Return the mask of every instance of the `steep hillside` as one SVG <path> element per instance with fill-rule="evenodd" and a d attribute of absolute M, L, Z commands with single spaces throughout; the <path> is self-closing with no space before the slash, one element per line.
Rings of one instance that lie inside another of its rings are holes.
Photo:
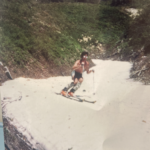
<path fill-rule="evenodd" d="M 139 62 L 144 55 L 149 55 L 149 22 L 148 18 L 149 11 L 148 6 L 149 0 L 139 3 L 139 1 L 134 2 L 122 6 L 121 2 L 119 6 L 113 6 L 110 0 L 101 2 L 100 4 L 63 2 L 59 3 L 41 3 L 37 1 L 21 0 L 13 0 L 11 1 L 5 0 L 0 1 L 0 14 L 1 18 L 0 23 L 0 61 L 1 61 L 10 68 L 10 72 L 14 78 L 22 76 L 24 77 L 41 78 L 60 75 L 70 75 L 71 67 L 75 60 L 80 59 L 80 54 L 84 49 L 90 53 L 90 58 L 95 58 L 108 59 L 112 58 L 116 60 L 127 60 Z M 131 6 L 143 11 L 139 11 L 139 15 L 135 18 L 130 17 L 128 12 L 124 10 Z M 147 61 L 149 63 L 149 56 Z M 135 69 L 139 67 L 135 67 Z"/>

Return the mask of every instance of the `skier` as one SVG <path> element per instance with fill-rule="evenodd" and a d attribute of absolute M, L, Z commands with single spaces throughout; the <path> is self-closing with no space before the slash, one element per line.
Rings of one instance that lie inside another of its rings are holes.
<path fill-rule="evenodd" d="M 73 71 L 74 73 L 72 75 L 72 80 L 73 78 L 74 82 L 72 82 L 61 91 L 61 93 L 63 96 L 67 96 L 67 92 L 68 92 L 68 95 L 73 97 L 76 90 L 80 87 L 82 82 L 83 82 L 83 78 L 82 75 L 83 71 L 87 71 L 87 75 L 88 74 L 92 72 L 94 73 L 94 70 L 89 70 L 89 62 L 85 60 L 88 58 L 88 52 L 82 52 L 81 57 L 81 59 L 76 61 L 73 67 L 71 68 L 75 71 Z M 70 92 L 67 91 L 70 89 L 71 88 Z"/>

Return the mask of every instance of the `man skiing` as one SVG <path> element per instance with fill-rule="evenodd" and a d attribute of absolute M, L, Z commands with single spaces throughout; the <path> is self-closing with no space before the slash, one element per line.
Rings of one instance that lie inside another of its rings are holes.
<path fill-rule="evenodd" d="M 87 75 L 88 74 L 92 72 L 94 73 L 94 70 L 89 70 L 89 62 L 85 60 L 88 58 L 88 52 L 82 52 L 81 57 L 81 59 L 76 61 L 73 67 L 71 68 L 73 69 L 75 73 L 73 77 L 74 82 L 71 82 L 68 86 L 63 89 L 61 93 L 63 96 L 67 96 L 67 92 L 68 92 L 68 94 L 69 96 L 73 96 L 73 95 L 78 88 L 80 87 L 82 82 L 83 82 L 83 78 L 82 75 L 83 71 L 87 71 Z M 69 93 L 68 90 L 71 88 L 70 92 Z"/>

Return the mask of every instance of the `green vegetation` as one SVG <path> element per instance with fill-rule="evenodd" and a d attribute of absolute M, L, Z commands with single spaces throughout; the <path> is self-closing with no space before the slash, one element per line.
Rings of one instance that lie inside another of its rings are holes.
<path fill-rule="evenodd" d="M 18 3 L 3 1 L 1 1 L 1 9 L 2 13 L 0 23 L 0 33 L 1 37 L 0 42 L 1 43 L 0 48 L 1 49 L 0 54 L 1 60 L 6 63 L 10 62 L 20 64 L 18 65 L 22 65 L 25 64 L 28 60 L 29 54 L 28 50 L 29 50 L 32 48 L 33 38 L 31 35 L 31 29 L 28 24 L 28 22 L 22 17 L 30 17 L 31 13 L 30 9 L 28 7 L 27 3 L 24 3 L 22 6 L 22 3 L 18 1 Z"/>
<path fill-rule="evenodd" d="M 99 40 L 105 44 L 110 45 L 112 47 L 116 46 L 116 44 L 122 40 L 127 34 L 129 28 L 130 20 L 131 20 L 128 15 L 120 11 L 119 8 L 115 7 L 113 7 L 106 5 L 100 5 L 99 22 L 99 26 L 102 38 Z"/>
<path fill-rule="evenodd" d="M 78 58 L 83 48 L 88 44 L 84 42 L 79 42 L 79 39 L 82 39 L 83 36 L 89 36 L 93 35 L 98 32 L 97 23 L 96 19 L 98 10 L 98 6 L 94 5 L 70 3 L 60 3 L 40 4 L 32 5 L 31 3 L 19 0 L 18 1 L 17 6 L 15 2 L 4 1 L 2 7 L 5 11 L 3 14 L 3 18 L 0 22 L 1 32 L 1 60 L 5 62 L 11 62 L 23 66 L 32 58 L 37 59 L 42 55 L 49 61 L 53 61 L 58 64 L 66 63 L 70 64 Z M 93 41 L 92 42 L 96 41 L 96 38 L 93 37 Z"/>
<path fill-rule="evenodd" d="M 143 5 L 141 8 L 142 10 L 139 17 L 136 18 L 132 23 L 130 27 L 128 38 L 130 39 L 129 45 L 133 48 L 131 49 L 137 50 L 141 49 L 143 47 L 145 48 L 145 52 L 147 52 L 147 47 L 149 49 L 150 46 L 150 18 L 149 20 L 150 16 L 150 12 L 149 8 L 150 0 L 149 3 L 147 5 Z M 149 51 L 148 49 L 149 52 L 147 53 L 150 53 L 150 49 Z"/>
<path fill-rule="evenodd" d="M 106 36 L 102 39 L 106 39 L 106 43 L 110 41 L 112 41 L 113 42 L 109 45 L 115 45 L 111 47 L 108 48 L 111 48 L 107 50 L 113 50 L 113 47 L 117 47 L 120 48 L 123 55 L 128 55 L 133 51 L 137 51 L 142 49 L 143 47 L 145 50 L 146 54 L 150 53 L 150 49 L 149 51 L 150 45 L 150 40 L 149 42 L 150 36 L 150 23 L 149 19 L 150 15 L 149 14 L 149 10 L 150 0 L 142 0 L 144 1 L 138 0 L 126 0 L 127 4 L 128 5 L 124 5 L 123 0 L 118 1 L 112 0 L 108 0 L 107 2 L 100 6 L 105 8 L 101 9 L 100 10 L 101 14 L 104 14 L 104 20 L 100 21 L 104 24 L 103 28 L 101 25 L 103 31 L 107 31 L 105 32 L 109 34 L 103 34 Z M 135 19 L 127 17 L 129 16 L 125 14 L 125 8 L 131 8 L 129 7 L 135 8 L 139 10 L 139 14 Z M 120 5 L 116 7 L 112 6 L 112 1 L 119 2 Z M 104 22 L 108 22 L 105 25 Z M 103 11 L 104 9 L 104 13 L 102 13 Z"/>
<path fill-rule="evenodd" d="M 103 44 L 108 47 L 108 52 L 111 52 L 117 47 L 121 48 L 124 54 L 128 54 L 133 49 L 137 49 L 143 46 L 148 46 L 149 40 L 148 41 L 150 30 L 149 25 L 150 23 L 148 18 L 149 16 L 149 12 L 148 5 L 145 4 L 146 0 L 140 4 L 138 0 L 135 5 L 134 0 L 131 4 L 132 6 L 140 8 L 145 8 L 141 15 L 135 19 L 131 19 L 122 9 L 121 6 L 117 7 L 111 6 L 110 3 L 93 4 L 87 3 L 41 3 L 31 2 L 28 0 L 14 0 L 10 1 L 6 0 L 2 0 L 0 3 L 1 14 L 0 25 L 0 58 L 4 63 L 15 64 L 20 66 L 24 66 L 32 61 L 32 63 L 39 59 L 42 55 L 47 61 L 60 65 L 64 63 L 67 64 L 72 64 L 79 56 L 83 49 L 91 44 L 95 46 L 97 41 Z M 83 41 L 83 37 L 91 37 L 92 39 L 87 42 Z"/>

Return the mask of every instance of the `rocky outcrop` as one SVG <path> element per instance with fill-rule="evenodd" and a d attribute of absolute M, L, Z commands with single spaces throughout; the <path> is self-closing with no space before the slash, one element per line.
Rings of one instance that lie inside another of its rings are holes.
<path fill-rule="evenodd" d="M 35 150 L 33 149 L 28 145 L 27 144 L 26 140 L 27 140 L 25 136 L 24 136 L 20 133 L 18 131 L 15 127 L 16 126 L 11 125 L 10 122 L 9 120 L 8 122 L 8 120 L 4 118 L 3 121 L 4 125 L 4 129 L 5 145 L 5 150 Z"/>
<path fill-rule="evenodd" d="M 0 62 L 0 85 L 4 82 L 8 80 L 12 80 L 13 79 L 9 70 L 7 66 L 4 66 L 2 62 Z"/>

